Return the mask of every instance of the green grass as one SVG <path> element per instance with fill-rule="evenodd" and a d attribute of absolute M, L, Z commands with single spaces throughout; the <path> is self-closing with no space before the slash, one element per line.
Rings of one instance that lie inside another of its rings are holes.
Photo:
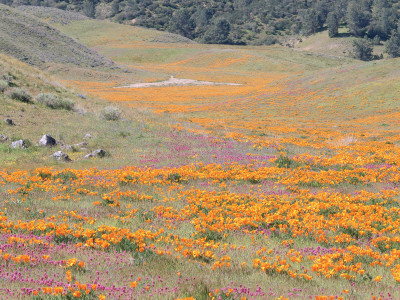
<path fill-rule="evenodd" d="M 53 78 L 35 69 L 4 55 L 0 55 L 0 65 L 3 74 L 11 74 L 15 78 L 11 81 L 13 85 L 26 90 L 34 97 L 41 93 L 52 93 L 61 98 L 73 99 L 76 105 L 77 111 L 56 110 L 38 103 L 26 103 L 13 100 L 6 94 L 0 93 L 0 119 L 11 118 L 17 126 L 9 126 L 0 121 L 0 133 L 8 136 L 14 141 L 16 137 L 30 140 L 34 146 L 38 143 L 43 134 L 48 134 L 65 144 L 72 145 L 87 141 L 87 150 L 80 150 L 79 146 L 66 151 L 75 162 L 71 163 L 87 167 L 95 165 L 124 166 L 127 162 L 120 159 L 122 157 L 130 157 L 132 165 L 136 162 L 138 153 L 143 154 L 153 150 L 146 145 L 158 142 L 155 136 L 161 129 L 156 125 L 143 126 L 143 124 L 151 123 L 153 116 L 145 112 L 141 113 L 130 109 L 124 109 L 124 116 L 128 118 L 112 122 L 105 122 L 100 113 L 109 103 L 99 100 L 93 101 L 93 98 L 83 99 L 77 96 L 78 92 L 63 87 Z M 55 165 L 66 168 L 66 164 L 53 161 L 49 155 L 59 150 L 59 146 L 50 149 L 38 147 L 29 148 L 25 150 L 10 149 L 9 142 L 1 144 L 0 164 L 4 166 L 23 166 L 27 168 L 43 165 Z M 112 155 L 103 159 L 88 160 L 82 158 L 86 154 L 101 147 Z M 84 137 L 87 132 L 92 137 L 86 141 Z M 86 111 L 82 115 L 79 111 Z"/>

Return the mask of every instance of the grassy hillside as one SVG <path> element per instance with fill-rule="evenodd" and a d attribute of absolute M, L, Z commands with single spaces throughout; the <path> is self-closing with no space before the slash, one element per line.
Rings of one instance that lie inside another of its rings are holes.
<path fill-rule="evenodd" d="M 90 67 L 111 66 L 112 62 L 67 36 L 45 23 L 34 17 L 4 5 L 0 4 L 0 51 L 16 58 L 29 64 L 39 66 L 45 63 L 55 63 L 72 64 L 82 66 Z"/>
<path fill-rule="evenodd" d="M 4 167 L 17 166 L 23 169 L 46 165 L 55 165 L 61 168 L 67 166 L 49 157 L 55 152 L 61 150 L 68 154 L 72 160 L 70 165 L 81 166 L 106 166 L 110 167 L 123 166 L 129 161 L 133 164 L 139 164 L 138 152 L 144 155 L 153 151 L 154 146 L 160 142 L 154 136 L 155 132 L 159 133 L 164 131 L 168 132 L 168 128 L 162 129 L 161 123 L 151 122 L 155 118 L 144 109 L 140 112 L 125 108 L 120 120 L 114 121 L 107 121 L 102 116 L 103 109 L 111 104 L 103 100 L 94 98 L 87 94 L 84 99 L 79 91 L 63 87 L 59 80 L 4 54 L 0 54 L 0 80 L 9 82 L 3 93 L 0 90 L 0 134 L 8 136 L 8 140 L 0 144 L 0 165 Z M 36 97 L 41 93 L 51 93 L 62 99 L 69 99 L 75 104 L 72 110 L 54 109 L 40 103 Z M 72 148 L 64 148 L 61 144 L 51 148 L 44 148 L 37 145 L 43 134 L 48 134 L 63 144 L 72 146 Z M 12 98 L 11 93 L 17 89 L 23 89 L 32 97 L 29 103 L 22 102 Z M 85 155 L 99 148 L 104 149 L 109 155 L 102 159 L 89 160 L 84 158 Z M 31 146 L 26 149 L 14 149 L 10 147 L 11 142 L 22 138 Z M 12 126 L 6 124 L 4 120 L 8 118 L 16 124 Z M 130 160 L 121 160 L 121 157 L 130 157 Z M 73 146 L 85 142 L 85 146 Z M 90 138 L 85 138 L 85 134 L 90 134 Z"/>
<path fill-rule="evenodd" d="M 40 71 L 4 54 L 0 57 L 0 118 L 13 118 L 15 127 L 0 121 L 0 134 L 6 134 L 13 140 L 21 138 L 30 140 L 31 146 L 24 150 L 11 149 L 9 141 L 0 144 L 0 283 L 0 299 L 34 298 L 137 299 L 309 299 L 400 299 L 400 175 L 400 82 L 400 59 L 362 62 L 328 53 L 316 54 L 321 43 L 311 38 L 302 44 L 309 49 L 290 49 L 278 46 L 258 47 L 155 42 L 159 32 L 96 20 L 74 18 L 50 10 L 54 17 L 45 18 L 61 31 L 120 64 L 124 68 L 95 68 L 57 64 Z M 73 162 L 57 162 L 49 156 L 61 146 L 50 149 L 35 145 L 44 132 L 71 146 L 67 151 Z M 76 103 L 73 110 L 52 109 L 36 100 L 37 94 L 49 92 Z M 122 109 L 122 117 L 112 122 L 100 113 L 111 103 Z M 27 104 L 12 98 L 13 90 L 20 87 L 33 97 Z M 100 147 L 110 154 L 103 158 L 85 159 L 85 155 Z M 204 85 L 185 84 L 183 78 L 207 81 Z M 86 141 L 84 148 L 76 144 Z"/>
<path fill-rule="evenodd" d="M 347 28 L 340 28 L 338 37 L 332 38 L 328 37 L 328 31 L 322 31 L 310 36 L 301 38 L 301 43 L 296 39 L 294 45 L 293 43 L 294 48 L 310 52 L 317 54 L 324 55 L 340 57 L 351 57 L 353 54 L 353 42 L 355 38 L 349 35 Z M 382 43 L 379 45 L 373 45 L 373 54 L 378 56 L 384 53 L 384 44 Z"/>

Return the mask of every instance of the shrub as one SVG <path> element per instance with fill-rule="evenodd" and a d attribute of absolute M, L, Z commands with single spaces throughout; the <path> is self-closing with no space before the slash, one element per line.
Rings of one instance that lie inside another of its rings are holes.
<path fill-rule="evenodd" d="M 369 40 L 365 39 L 355 39 L 353 42 L 353 58 L 358 59 L 364 61 L 369 61 L 373 59 L 373 49 L 372 44 Z"/>
<path fill-rule="evenodd" d="M 21 88 L 13 88 L 9 94 L 9 95 L 12 99 L 27 103 L 29 103 L 31 100 L 31 95 L 23 89 Z"/>
<path fill-rule="evenodd" d="M 9 86 L 8 82 L 4 80 L 0 80 L 0 92 L 4 92 L 8 87 Z"/>
<path fill-rule="evenodd" d="M 102 110 L 101 114 L 104 119 L 112 121 L 115 121 L 120 119 L 122 113 L 120 109 L 116 107 L 112 106 L 107 106 Z"/>
<path fill-rule="evenodd" d="M 69 99 L 64 99 L 58 96 L 51 93 L 41 93 L 36 96 L 36 101 L 50 108 L 55 109 L 61 109 L 72 110 L 74 106 L 74 103 Z"/>

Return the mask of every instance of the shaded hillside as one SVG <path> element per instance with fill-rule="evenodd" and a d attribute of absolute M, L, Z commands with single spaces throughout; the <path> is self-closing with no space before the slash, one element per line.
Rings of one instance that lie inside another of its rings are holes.
<path fill-rule="evenodd" d="M 292 35 L 312 35 L 322 30 L 329 29 L 332 36 L 336 36 L 338 26 L 346 26 L 352 36 L 373 38 L 377 37 L 381 40 L 387 40 L 397 28 L 399 17 L 399 1 L 393 0 L 365 0 L 361 1 L 351 0 L 314 0 L 308 1 L 286 0 L 226 0 L 222 1 L 210 0 L 201 1 L 197 0 L 157 0 L 153 1 L 135 0 L 94 0 L 77 1 L 67 0 L 63 1 L 25 0 L 24 5 L 51 6 L 65 10 L 81 12 L 90 18 L 105 19 L 173 32 L 189 38 L 206 43 L 217 44 L 236 44 L 269 45 L 277 42 L 277 37 Z M 22 3 L 18 0 L 0 0 L 0 2 L 17 7 Z"/>
<path fill-rule="evenodd" d="M 58 31 L 54 28 L 34 17 L 1 4 L 0 7 L 0 51 L 14 57 L 29 64 L 39 66 L 47 62 L 55 63 L 72 64 L 81 66 L 92 67 L 109 66 L 113 64 L 112 60 L 107 59 L 90 49 Z"/>

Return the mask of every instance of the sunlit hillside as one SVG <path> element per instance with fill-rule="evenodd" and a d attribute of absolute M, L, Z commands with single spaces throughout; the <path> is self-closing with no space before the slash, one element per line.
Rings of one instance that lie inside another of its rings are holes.
<path fill-rule="evenodd" d="M 116 67 L 103 68 L 52 63 L 40 71 L 1 54 L 1 82 L 14 75 L 0 94 L 0 116 L 15 118 L 15 126 L 0 124 L 0 133 L 16 139 L 20 136 L 32 140 L 28 149 L 13 149 L 9 140 L 0 143 L 0 298 L 73 299 L 400 299 L 400 265 L 400 190 L 400 146 L 399 58 L 365 62 L 320 52 L 321 45 L 314 40 L 306 40 L 294 50 L 278 46 L 245 46 L 205 45 L 157 31 L 67 15 L 57 16 L 57 11 L 41 9 L 37 16 L 63 33 L 114 62 Z M 35 143 L 46 132 L 74 147 L 62 149 L 72 160 L 59 162 L 49 156 L 60 147 L 44 148 Z M 56 93 L 75 102 L 74 110 L 56 110 L 42 105 L 37 94 L 46 92 Z M 13 88 L 23 88 L 32 95 L 32 102 L 15 101 L 11 93 Z M 104 149 L 108 155 L 85 157 L 97 149 Z M 104 113 L 111 104 L 112 116 Z"/>

